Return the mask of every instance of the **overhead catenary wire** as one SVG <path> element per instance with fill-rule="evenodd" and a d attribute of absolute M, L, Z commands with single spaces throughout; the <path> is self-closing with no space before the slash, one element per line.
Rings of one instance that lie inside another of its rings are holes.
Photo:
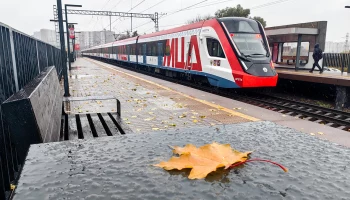
<path fill-rule="evenodd" d="M 160 19 L 166 17 L 164 16 L 169 16 L 182 11 L 188 8 L 198 5 L 207 1 L 209 0 L 203 0 L 199 2 L 184 8 L 182 8 L 178 10 L 172 12 L 168 15 L 164 15 L 158 18 Z M 143 26 L 153 22 L 154 21 L 149 21 L 151 22 L 147 22 L 138 26 L 132 29 L 136 29 Z"/>
<path fill-rule="evenodd" d="M 279 0 L 275 1 L 254 6 L 248 9 L 254 10 L 252 9 L 258 9 L 266 7 L 271 6 L 282 3 L 289 1 L 292 1 L 290 0 Z M 226 0 L 222 1 L 222 0 L 220 1 L 212 2 L 209 4 L 203 5 L 196 7 L 192 7 L 193 5 L 179 10 L 184 11 L 195 9 L 196 9 L 209 6 L 220 3 L 228 2 L 233 0 Z M 141 27 L 147 24 L 152 23 L 150 22 L 146 23 L 145 23 L 135 28 Z M 167 15 L 165 16 L 168 16 L 174 14 L 181 11 L 177 11 Z M 153 28 L 146 30 L 147 31 L 152 29 Z M 164 17 L 160 17 L 159 19 L 163 18 Z M 173 26 L 171 25 L 166 25 L 169 26 Z"/>
<path fill-rule="evenodd" d="M 141 13 L 142 13 L 153 8 L 153 7 L 157 6 L 162 3 L 166 1 L 167 0 L 163 0 L 161 1 L 146 9 L 140 12 Z"/>
<path fill-rule="evenodd" d="M 141 4 L 145 2 L 147 0 L 143 0 L 129 10 L 126 12 L 129 12 L 136 8 L 137 7 Z M 122 17 L 120 17 L 118 18 L 111 23 L 112 24 L 113 24 L 118 20 Z M 108 27 L 104 27 L 107 28 L 111 25 L 106 26 Z M 113 28 L 114 29 L 116 26 L 113 27 Z"/>
<path fill-rule="evenodd" d="M 201 8 L 209 6 L 216 4 L 224 3 L 233 0 L 222 0 L 211 2 L 211 3 L 199 6 L 198 5 L 208 1 L 209 0 L 205 0 L 201 1 L 192 5 L 174 11 L 167 15 L 162 16 L 158 19 L 164 18 L 177 13 L 184 11 Z M 289 1 L 291 0 L 278 0 L 276 1 L 270 2 L 255 6 L 254 6 L 249 9 L 257 9 L 266 7 Z M 151 21 L 144 23 L 135 27 L 133 27 L 133 30 L 144 26 L 153 22 L 154 21 Z M 164 0 L 142 11 L 143 12 L 144 12 L 158 5 L 167 0 Z M 160 27 L 166 27 L 179 25 L 186 24 L 184 23 L 180 23 L 182 24 L 177 24 L 162 26 Z M 146 32 L 153 29 L 153 27 L 149 29 L 143 32 Z M 124 33 L 126 32 L 130 30 L 128 30 L 123 32 L 121 33 Z"/>

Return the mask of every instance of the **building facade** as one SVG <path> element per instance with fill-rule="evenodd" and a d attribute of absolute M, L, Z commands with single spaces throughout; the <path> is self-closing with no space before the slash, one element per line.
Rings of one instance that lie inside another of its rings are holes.
<path fill-rule="evenodd" d="M 80 49 L 82 50 L 95 46 L 103 44 L 108 43 L 115 41 L 114 34 L 114 32 L 112 31 L 103 30 L 101 31 L 81 31 L 80 33 L 76 33 L 77 40 L 76 43 L 79 44 L 80 44 Z"/>
<path fill-rule="evenodd" d="M 59 46 L 59 45 L 56 40 L 56 34 L 54 30 L 44 29 L 40 29 L 40 31 L 34 32 L 33 37 L 37 39 L 41 40 L 54 46 Z"/>

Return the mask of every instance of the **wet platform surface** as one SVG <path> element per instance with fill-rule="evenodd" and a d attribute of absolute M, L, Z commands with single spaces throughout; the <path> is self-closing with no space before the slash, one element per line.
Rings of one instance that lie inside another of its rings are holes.
<path fill-rule="evenodd" d="M 120 100 L 122 109 L 122 114 L 121 116 L 124 121 L 135 133 L 183 128 L 239 123 L 252 121 L 256 121 L 257 119 L 232 110 L 228 110 L 211 102 L 204 102 L 194 97 L 170 90 L 166 88 L 152 84 L 144 80 L 138 79 L 96 64 L 90 59 L 85 59 L 81 58 L 74 63 L 70 75 L 70 92 L 72 97 L 107 96 L 114 96 Z M 91 101 L 65 103 L 65 109 L 68 113 L 75 114 L 79 114 L 99 112 L 116 112 L 115 100 L 93 100 Z"/>
<path fill-rule="evenodd" d="M 64 142 L 32 145 L 29 152 L 14 198 L 16 200 L 59 199 L 349 199 L 350 195 L 350 149 L 300 132 L 271 122 L 263 121 L 229 125 L 222 125 L 175 130 L 146 134 L 132 134 L 115 137 L 106 137 L 93 140 L 78 140 Z M 264 163 L 250 163 L 238 168 L 228 171 L 220 170 L 210 174 L 206 179 L 198 180 L 188 180 L 188 171 L 173 171 L 169 172 L 153 166 L 163 160 L 167 160 L 173 155 L 167 145 L 175 145 L 182 146 L 189 143 L 199 146 L 213 141 L 230 144 L 234 148 L 240 151 L 253 151 L 251 158 L 269 159 L 282 164 L 290 170 L 286 173 L 276 166 Z"/>

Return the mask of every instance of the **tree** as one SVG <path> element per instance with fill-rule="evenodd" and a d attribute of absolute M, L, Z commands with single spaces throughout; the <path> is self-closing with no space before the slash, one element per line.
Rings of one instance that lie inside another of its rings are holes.
<path fill-rule="evenodd" d="M 261 17 L 256 16 L 251 19 L 253 19 L 260 22 L 265 29 L 266 25 L 266 21 Z"/>
<path fill-rule="evenodd" d="M 215 12 L 215 17 L 219 18 L 224 17 L 245 17 L 247 18 L 250 14 L 250 9 L 245 9 L 239 4 L 235 7 L 227 7 L 224 9 L 219 9 L 219 10 Z"/>
<path fill-rule="evenodd" d="M 130 35 L 130 31 L 126 31 L 126 34 L 119 34 L 119 37 L 118 35 L 117 40 L 122 40 L 132 37 Z"/>
<path fill-rule="evenodd" d="M 135 37 L 139 35 L 137 31 L 135 31 L 132 33 L 132 37 Z"/>
<path fill-rule="evenodd" d="M 205 15 L 202 15 L 204 16 L 198 15 L 194 18 L 190 20 L 187 21 L 186 24 L 190 24 L 202 21 L 207 20 L 214 18 L 214 17 L 209 14 Z"/>
<path fill-rule="evenodd" d="M 253 19 L 258 21 L 264 26 L 262 27 L 266 27 L 266 21 L 261 17 L 256 16 L 252 17 L 250 15 L 250 9 L 245 9 L 239 4 L 235 7 L 227 7 L 224 9 L 219 9 L 219 10 L 215 12 L 215 17 L 219 18 L 226 17 L 243 17 Z"/>

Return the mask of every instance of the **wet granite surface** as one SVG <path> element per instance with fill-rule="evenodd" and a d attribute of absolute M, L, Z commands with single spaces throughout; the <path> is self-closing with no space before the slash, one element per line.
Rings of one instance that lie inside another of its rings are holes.
<path fill-rule="evenodd" d="M 350 149 L 269 122 L 251 122 L 242 124 L 225 125 L 203 128 L 186 129 L 148 134 L 140 134 L 101 138 L 92 140 L 81 140 L 56 143 L 33 145 L 30 149 L 19 183 L 14 199 L 114 199 L 350 199 Z M 289 169 L 288 173 L 283 172 L 279 167 L 265 163 L 249 163 L 229 171 L 219 170 L 209 175 L 205 180 L 190 180 L 186 177 L 190 171 L 173 171 L 169 172 L 151 165 L 168 159 L 173 155 L 167 145 L 183 145 L 190 143 L 201 145 L 213 142 L 230 143 L 236 150 L 247 151 L 253 150 L 251 157 L 268 159 L 281 163 Z"/>

